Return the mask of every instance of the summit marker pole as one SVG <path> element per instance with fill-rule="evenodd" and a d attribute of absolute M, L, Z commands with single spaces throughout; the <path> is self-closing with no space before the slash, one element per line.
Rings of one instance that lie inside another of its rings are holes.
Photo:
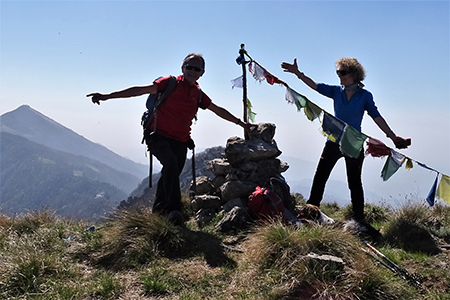
<path fill-rule="evenodd" d="M 247 99 L 247 85 L 246 70 L 246 66 L 247 62 L 245 61 L 245 57 L 244 55 L 246 54 L 245 45 L 241 43 L 240 47 L 241 47 L 239 51 L 240 57 L 240 63 L 242 67 L 243 79 L 242 78 L 243 86 L 243 118 L 244 122 L 248 122 Z"/>

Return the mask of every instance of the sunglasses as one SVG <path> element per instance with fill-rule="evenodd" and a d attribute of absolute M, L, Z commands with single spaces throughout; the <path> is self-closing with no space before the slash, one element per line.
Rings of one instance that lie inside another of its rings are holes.
<path fill-rule="evenodd" d="M 189 65 L 185 65 L 185 68 L 188 70 L 192 70 L 198 72 L 204 71 L 203 70 L 203 69 L 198 67 Z"/>
<path fill-rule="evenodd" d="M 336 74 L 339 76 L 344 76 L 351 73 L 349 72 L 351 71 L 345 70 L 336 70 Z"/>

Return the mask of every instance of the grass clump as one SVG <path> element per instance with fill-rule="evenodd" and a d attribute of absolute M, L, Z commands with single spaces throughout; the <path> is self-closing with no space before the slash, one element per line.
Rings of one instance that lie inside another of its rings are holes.
<path fill-rule="evenodd" d="M 263 277 L 268 277 L 277 284 L 278 290 L 283 290 L 294 296 L 300 291 L 307 291 L 312 299 L 368 299 L 394 299 L 391 297 L 401 297 L 407 291 L 407 287 L 400 282 L 396 285 L 392 284 L 395 279 L 384 271 L 374 268 L 372 263 L 361 249 L 361 243 L 354 237 L 339 229 L 327 227 L 303 227 L 297 230 L 279 223 L 275 223 L 257 229 L 249 244 L 250 257 Z"/>
<path fill-rule="evenodd" d="M 151 262 L 159 255 L 168 255 L 175 254 L 185 243 L 179 229 L 171 224 L 164 218 L 156 214 L 151 213 L 150 209 L 143 208 L 132 210 L 118 210 L 108 223 L 108 227 L 104 231 L 104 239 L 101 252 L 97 262 L 101 265 L 115 269 L 126 268 Z"/>
<path fill-rule="evenodd" d="M 123 287 L 119 280 L 115 276 L 112 272 L 107 272 L 102 270 L 98 270 L 92 277 L 89 289 L 91 294 L 98 297 L 102 299 L 117 299 L 121 293 L 123 289 Z"/>
<path fill-rule="evenodd" d="M 438 215 L 433 214 L 433 210 L 421 204 L 413 203 L 409 202 L 393 213 L 390 221 L 385 226 L 385 232 L 384 237 L 386 242 L 393 246 L 403 249 L 410 252 L 423 252 L 431 255 L 439 253 L 441 251 L 435 238 L 440 232 L 444 232 L 443 237 L 447 238 L 446 231 L 447 233 L 449 222 L 445 226 L 439 219 L 443 221 L 446 217 L 443 218 Z M 446 228 L 445 231 L 441 229 Z"/>

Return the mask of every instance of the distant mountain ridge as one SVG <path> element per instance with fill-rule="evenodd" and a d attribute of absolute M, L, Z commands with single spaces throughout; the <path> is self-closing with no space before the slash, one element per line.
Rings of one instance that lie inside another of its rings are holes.
<path fill-rule="evenodd" d="M 1 156 L 0 199 L 0 213 L 15 214 L 47 207 L 62 216 L 87 219 L 96 219 L 110 211 L 130 194 L 148 174 L 147 166 L 136 163 L 120 156 L 100 145 L 92 142 L 39 112 L 26 105 L 22 105 L 15 110 L 4 114 L 0 117 Z"/>
<path fill-rule="evenodd" d="M 77 155 L 81 155 L 101 162 L 117 170 L 126 172 L 132 174 L 138 178 L 141 179 L 148 175 L 148 170 L 147 166 L 134 162 L 115 153 L 103 146 L 92 142 L 57 122 L 26 105 L 23 105 L 15 110 L 2 115 L 0 119 L 0 130 L 21 136 L 36 143 L 58 150 Z"/>
<path fill-rule="evenodd" d="M 62 216 L 91 220 L 96 219 L 111 211 L 121 200 L 125 199 L 127 194 L 122 190 L 134 186 L 134 179 L 129 174 L 117 171 L 97 161 L 50 148 L 13 134 L 1 132 L 1 142 L 0 211 L 8 215 L 23 213 L 37 209 L 48 208 Z M 121 184 L 121 189 L 113 185 L 116 181 Z"/>

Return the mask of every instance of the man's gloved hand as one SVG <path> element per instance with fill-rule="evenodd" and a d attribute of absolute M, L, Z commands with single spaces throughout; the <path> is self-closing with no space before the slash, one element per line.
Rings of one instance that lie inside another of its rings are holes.
<path fill-rule="evenodd" d="M 401 149 L 405 149 L 409 146 L 411 145 L 411 140 L 410 138 L 404 139 L 401 137 L 397 136 L 394 140 L 394 145 L 395 143 L 396 148 Z"/>
<path fill-rule="evenodd" d="M 189 138 L 188 142 L 187 143 L 188 150 L 189 149 L 191 150 L 195 148 L 195 144 L 192 138 Z"/>

